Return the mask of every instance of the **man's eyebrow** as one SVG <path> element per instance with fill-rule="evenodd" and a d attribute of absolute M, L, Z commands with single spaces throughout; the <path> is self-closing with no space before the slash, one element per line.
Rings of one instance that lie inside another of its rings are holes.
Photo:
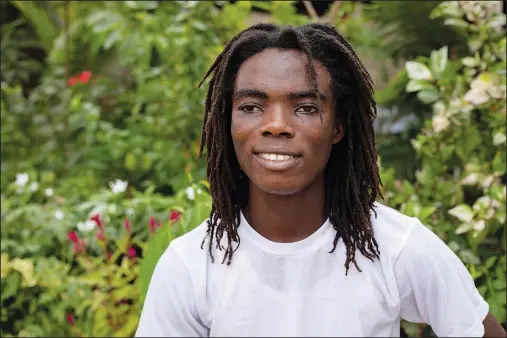
<path fill-rule="evenodd" d="M 237 91 L 236 91 L 233 96 L 233 99 L 238 99 L 244 97 L 257 97 L 259 98 L 268 99 L 268 97 L 267 93 L 254 89 L 241 89 Z"/>
<path fill-rule="evenodd" d="M 233 94 L 233 99 L 238 99 L 244 97 L 256 97 L 264 99 L 268 99 L 268 94 L 262 91 L 254 89 L 240 89 Z M 303 91 L 291 93 L 287 96 L 291 100 L 305 98 L 317 98 L 317 94 L 311 90 Z M 319 92 L 318 95 L 323 101 L 327 101 L 327 96 L 324 94 Z"/>
<path fill-rule="evenodd" d="M 327 100 L 327 96 L 323 93 L 319 92 L 318 95 L 312 90 L 307 90 L 309 91 L 304 91 L 292 93 L 291 92 L 288 96 L 290 100 L 296 99 L 307 98 L 312 98 L 316 99 L 319 97 L 321 100 L 325 101 Z"/>

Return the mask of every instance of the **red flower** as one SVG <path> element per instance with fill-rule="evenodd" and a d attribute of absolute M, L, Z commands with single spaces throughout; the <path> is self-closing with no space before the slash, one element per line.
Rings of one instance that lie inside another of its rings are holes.
<path fill-rule="evenodd" d="M 105 237 L 104 232 L 102 229 L 100 230 L 96 233 L 96 238 L 100 241 L 105 241 Z"/>
<path fill-rule="evenodd" d="M 92 76 L 92 73 L 89 71 L 83 71 L 83 72 L 79 74 L 79 81 L 84 84 L 87 84 L 90 80 Z"/>
<path fill-rule="evenodd" d="M 171 211 L 169 216 L 169 220 L 174 223 L 178 221 L 179 220 L 181 215 L 178 211 L 172 210 Z"/>
<path fill-rule="evenodd" d="M 103 223 L 100 217 L 100 214 L 96 214 L 94 215 L 89 219 L 95 221 L 98 227 L 101 229 L 103 228 Z"/>
<path fill-rule="evenodd" d="M 78 254 L 81 250 L 81 245 L 80 247 L 79 243 L 74 243 L 73 246 L 73 252 L 74 254 Z"/>
<path fill-rule="evenodd" d="M 136 257 L 137 256 L 136 251 L 133 247 L 129 247 L 127 253 L 130 258 L 135 259 Z"/>
<path fill-rule="evenodd" d="M 124 227 L 129 234 L 130 234 L 131 230 L 130 222 L 128 218 L 127 217 L 124 221 Z"/>
<path fill-rule="evenodd" d="M 75 77 L 70 77 L 72 78 L 68 79 L 68 85 L 72 87 L 76 85 L 78 79 Z"/>
<path fill-rule="evenodd" d="M 154 216 L 150 216 L 149 223 L 149 228 L 151 233 L 154 233 L 156 230 L 156 223 L 157 223 L 155 218 Z"/>
<path fill-rule="evenodd" d="M 78 244 L 79 240 L 79 238 L 76 232 L 77 231 L 72 231 L 68 233 L 68 239 L 75 244 Z"/>
<path fill-rule="evenodd" d="M 72 327 L 75 323 L 75 320 L 72 314 L 70 313 L 66 313 L 66 319 L 69 325 L 70 324 Z"/>

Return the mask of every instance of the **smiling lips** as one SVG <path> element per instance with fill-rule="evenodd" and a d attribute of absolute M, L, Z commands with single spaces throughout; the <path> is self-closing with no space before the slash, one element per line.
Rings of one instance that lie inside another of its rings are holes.
<path fill-rule="evenodd" d="M 266 153 L 260 153 L 257 155 L 267 160 L 276 161 L 285 161 L 290 160 L 290 159 L 295 157 L 295 156 L 284 154 Z"/>
<path fill-rule="evenodd" d="M 255 152 L 254 155 L 261 167 L 271 171 L 285 171 L 294 168 L 299 162 L 302 156 L 294 154 L 290 154 L 280 151 L 275 153 L 273 152 Z"/>

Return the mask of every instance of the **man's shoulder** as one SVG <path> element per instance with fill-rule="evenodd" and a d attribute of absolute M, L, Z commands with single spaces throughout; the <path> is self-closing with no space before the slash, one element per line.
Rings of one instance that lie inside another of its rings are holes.
<path fill-rule="evenodd" d="M 200 224 L 191 230 L 180 236 L 172 240 L 170 244 L 170 248 L 176 252 L 180 257 L 192 256 L 194 257 L 202 251 L 207 252 L 206 250 L 201 250 L 201 246 L 203 241 L 206 237 L 208 224 L 207 225 L 208 219 L 206 219 Z"/>
<path fill-rule="evenodd" d="M 373 231 L 381 253 L 387 251 L 392 259 L 396 259 L 407 243 L 410 236 L 414 230 L 420 227 L 424 227 L 417 218 L 408 216 L 386 205 L 376 202 L 374 210 L 375 210 L 376 214 L 372 212 L 371 218 Z"/>

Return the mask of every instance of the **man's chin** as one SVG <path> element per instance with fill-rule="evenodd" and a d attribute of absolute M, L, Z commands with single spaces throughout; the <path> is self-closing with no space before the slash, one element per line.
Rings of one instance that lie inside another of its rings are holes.
<path fill-rule="evenodd" d="M 282 196 L 286 196 L 296 194 L 305 188 L 292 183 L 272 182 L 257 182 L 259 183 L 252 182 L 258 189 L 266 193 L 276 195 Z"/>

